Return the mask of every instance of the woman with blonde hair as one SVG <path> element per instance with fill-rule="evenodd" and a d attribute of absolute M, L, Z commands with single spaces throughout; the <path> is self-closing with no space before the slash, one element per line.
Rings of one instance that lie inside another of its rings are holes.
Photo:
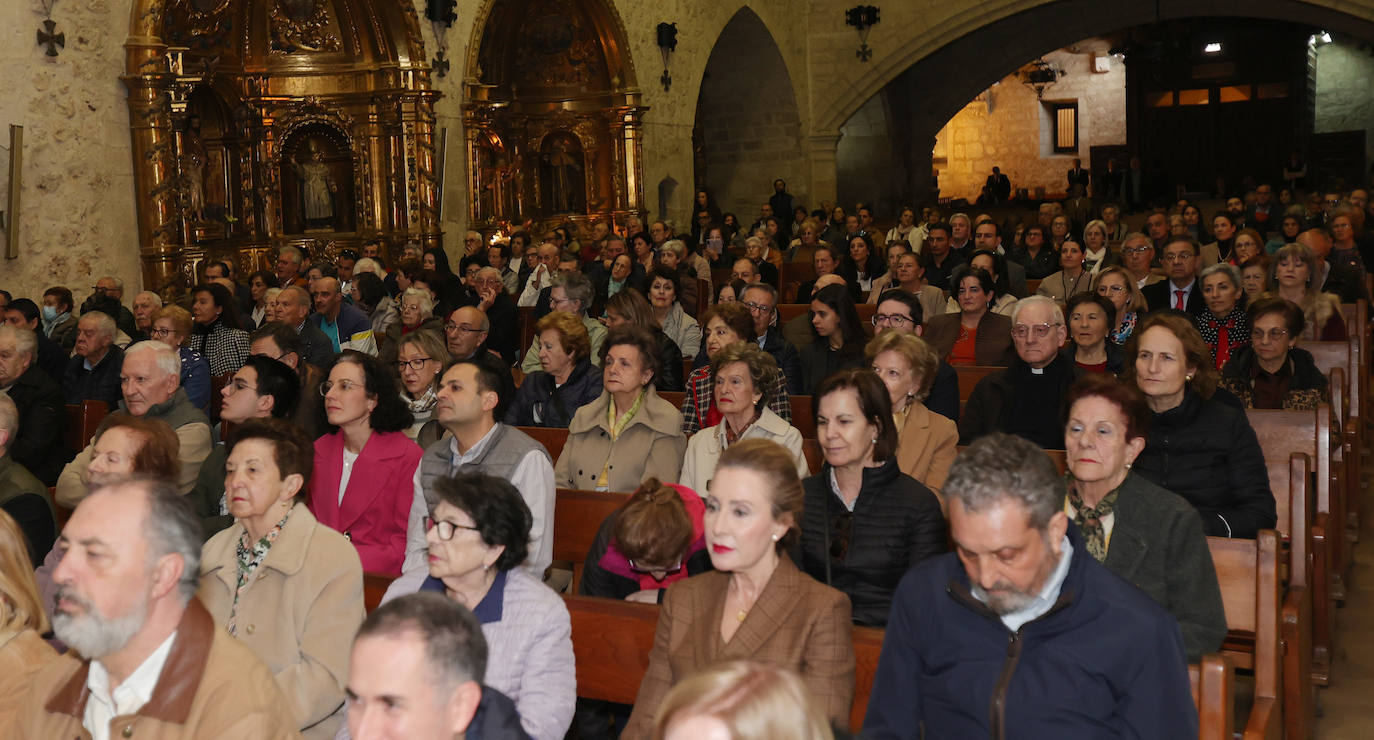
<path fill-rule="evenodd" d="M 771 740 L 776 737 L 794 740 L 832 740 L 834 733 L 798 675 L 790 670 L 753 661 L 731 661 L 704 670 L 689 677 L 669 692 L 655 722 L 654 740 L 696 740 L 700 738 L 728 737 L 732 740 Z"/>
<path fill-rule="evenodd" d="M 434 415 L 441 372 L 451 360 L 444 335 L 429 331 L 417 331 L 406 335 L 400 340 L 397 359 L 395 363 L 401 386 L 401 398 L 411 411 L 413 418 L 412 424 L 403 433 L 424 449 L 439 439 L 446 433 Z"/>
<path fill-rule="evenodd" d="M 0 727 L 8 726 L 10 722 L 25 706 L 23 697 L 30 678 L 58 654 L 40 637 L 50 629 L 49 620 L 42 606 L 25 537 L 12 517 L 0 510 Z"/>
<path fill-rule="evenodd" d="M 194 325 L 190 312 L 178 305 L 167 305 L 155 310 L 150 317 L 152 324 L 148 338 L 164 343 L 177 350 L 180 361 L 179 382 L 192 404 L 201 409 L 206 409 L 211 401 L 211 368 L 209 363 L 201 354 L 188 347 L 188 339 L 193 335 Z"/>
<path fill-rule="evenodd" d="M 552 311 L 535 324 L 536 343 L 541 370 L 526 375 L 506 413 L 505 423 L 516 426 L 566 427 L 577 410 L 595 400 L 602 392 L 601 373 L 591 362 L 591 341 L 587 329 L 575 315 L 561 311 Z"/>
<path fill-rule="evenodd" d="M 866 345 L 865 353 L 871 369 L 886 386 L 891 401 L 898 442 L 895 456 L 899 470 L 927 486 L 937 497 L 956 454 L 959 436 L 957 426 L 952 420 L 928 410 L 924 403 L 929 394 L 939 368 L 939 357 L 933 348 L 917 335 L 888 329 L 881 331 Z"/>
<path fill-rule="evenodd" d="M 1113 344 L 1124 345 L 1132 334 L 1138 320 L 1147 312 L 1147 302 L 1129 271 L 1125 267 L 1114 265 L 1103 269 L 1093 278 L 1092 291 L 1099 295 L 1107 298 L 1114 306 L 1116 313 L 1115 325 L 1109 332 L 1108 338 Z"/>
<path fill-rule="evenodd" d="M 1282 247 L 1274 254 L 1270 269 L 1269 282 L 1273 289 L 1263 297 L 1275 296 L 1286 299 L 1301 308 L 1304 314 L 1306 325 L 1301 338 L 1306 340 L 1343 341 L 1348 338 L 1347 329 L 1340 308 L 1340 298 L 1320 290 L 1321 279 L 1318 262 L 1314 253 L 1309 247 L 1301 244 L 1290 244 Z"/>

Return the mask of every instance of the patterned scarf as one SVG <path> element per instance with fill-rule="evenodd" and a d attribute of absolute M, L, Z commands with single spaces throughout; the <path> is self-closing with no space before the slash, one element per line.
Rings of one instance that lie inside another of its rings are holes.
<path fill-rule="evenodd" d="M 424 414 L 427 419 L 437 401 L 435 384 L 431 384 L 420 397 L 412 399 L 408 393 L 403 392 L 402 398 L 406 403 L 413 416 L 414 415 Z"/>
<path fill-rule="evenodd" d="M 1127 311 L 1121 322 L 1120 329 L 1111 331 L 1109 338 L 1114 344 L 1120 345 L 1124 345 L 1132 334 L 1137 323 L 1138 317 L 1138 312 L 1134 311 Z"/>
<path fill-rule="evenodd" d="M 1106 534 L 1101 519 L 1113 513 L 1120 488 L 1111 490 L 1095 507 L 1087 507 L 1070 474 L 1068 490 L 1068 500 L 1077 512 L 1076 521 L 1084 537 L 1088 551 L 1098 562 L 1104 561 L 1108 550 Z"/>
<path fill-rule="evenodd" d="M 1219 319 L 1208 308 L 1201 314 L 1197 323 L 1199 331 L 1204 340 L 1213 351 L 1216 368 L 1221 369 L 1230 358 L 1233 352 L 1248 342 L 1249 334 L 1248 318 L 1242 305 L 1238 302 L 1224 319 Z"/>
<path fill-rule="evenodd" d="M 286 515 L 260 539 L 255 543 L 250 543 L 246 528 L 236 546 L 236 551 L 238 567 L 236 587 L 227 626 L 230 633 L 237 635 L 236 615 L 239 599 L 253 581 L 253 575 L 262 563 L 289 518 L 293 507 L 288 507 Z"/>

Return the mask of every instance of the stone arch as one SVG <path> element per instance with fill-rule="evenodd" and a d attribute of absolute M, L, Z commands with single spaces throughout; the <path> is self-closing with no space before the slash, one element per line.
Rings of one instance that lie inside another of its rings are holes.
<path fill-rule="evenodd" d="M 897 85 L 922 93 L 898 114 L 905 129 L 906 165 L 907 182 L 900 189 L 907 200 L 922 200 L 930 185 L 930 151 L 938 130 L 978 93 L 1022 64 L 1046 52 L 1098 34 L 1163 21 L 1193 18 L 1259 18 L 1325 28 L 1374 41 L 1374 7 L 1366 3 L 1344 4 L 1340 10 L 1298 0 L 1265 0 L 1239 5 L 1222 0 L 1202 0 L 1196 2 L 1136 0 L 1102 3 L 1092 0 L 1066 0 L 1042 4 L 1037 0 L 958 16 L 952 27 L 944 26 L 909 41 L 843 89 L 833 103 L 817 111 L 815 130 L 820 133 L 837 131 L 875 97 L 886 97 L 890 102 L 900 95 L 883 95 Z"/>
<path fill-rule="evenodd" d="M 709 191 L 723 212 L 735 212 L 744 223 L 750 223 L 759 206 L 772 193 L 772 182 L 778 178 L 785 180 L 798 203 L 807 203 L 805 158 L 803 153 L 801 117 L 790 72 L 771 31 L 755 11 L 746 4 L 723 27 L 712 48 L 701 79 L 693 135 L 695 159 L 695 187 Z"/>

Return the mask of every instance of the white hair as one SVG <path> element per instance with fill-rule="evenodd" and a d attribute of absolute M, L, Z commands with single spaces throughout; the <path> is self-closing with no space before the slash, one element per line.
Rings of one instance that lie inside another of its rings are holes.
<path fill-rule="evenodd" d="M 1014 305 L 1010 317 L 1013 327 L 1019 315 L 1025 308 L 1036 305 L 1046 306 L 1052 311 L 1054 318 L 1053 324 L 1061 326 L 1065 325 L 1064 314 L 1058 303 L 1049 297 L 1041 295 L 1032 295 L 1021 299 Z"/>
<path fill-rule="evenodd" d="M 19 421 L 19 416 L 16 404 L 7 394 L 0 393 L 0 431 L 8 431 L 10 440 L 16 438 L 20 430 Z M 0 450 L 8 449 L 9 443 L 0 445 Z"/>
<path fill-rule="evenodd" d="M 98 311 L 90 311 L 81 316 L 80 321 L 84 321 L 88 320 L 94 323 L 97 329 L 108 339 L 113 340 L 119 330 L 114 319 L 104 312 Z"/>
<path fill-rule="evenodd" d="M 37 342 L 35 332 L 26 328 L 18 327 L 11 325 L 5 324 L 0 326 L 0 339 L 10 338 L 15 342 L 16 350 L 22 355 L 26 356 L 32 361 L 36 359 L 36 352 Z"/>
<path fill-rule="evenodd" d="M 354 276 L 362 273 L 369 272 L 376 275 L 380 278 L 385 278 L 386 274 L 377 261 L 372 258 L 363 258 L 356 261 L 354 267 Z"/>
<path fill-rule="evenodd" d="M 181 364 L 179 353 L 168 344 L 155 340 L 146 340 L 134 344 L 124 351 L 126 359 L 140 352 L 152 352 L 156 353 L 154 360 L 158 368 L 168 375 L 179 378 L 180 374 Z"/>
<path fill-rule="evenodd" d="M 412 297 L 416 298 L 423 316 L 428 316 L 432 315 L 434 304 L 434 299 L 428 291 L 412 287 L 406 289 L 401 296 L 403 305 L 405 297 Z"/>
<path fill-rule="evenodd" d="M 150 298 L 155 308 L 159 308 L 163 306 L 163 302 L 161 296 L 154 292 L 150 291 L 142 291 L 135 296 L 135 302 L 139 298 L 146 296 Z"/>

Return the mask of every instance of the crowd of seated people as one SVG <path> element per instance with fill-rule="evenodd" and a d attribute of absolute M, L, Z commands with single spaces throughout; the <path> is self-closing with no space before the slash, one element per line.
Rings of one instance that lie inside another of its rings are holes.
<path fill-rule="evenodd" d="M 689 236 L 660 221 L 621 237 L 604 224 L 590 234 L 521 232 L 487 250 L 480 233 L 453 270 L 444 249 L 401 248 L 393 270 L 384 243 L 318 260 L 291 246 L 241 285 L 231 264 L 214 262 L 179 304 L 142 292 L 125 309 L 122 282 L 103 277 L 79 310 L 69 289 L 56 285 L 34 300 L 0 293 L 0 620 L 18 636 L 0 645 L 0 664 L 23 664 L 7 697 L 35 692 L 46 699 L 0 706 L 0 725 L 47 737 L 86 721 L 46 702 L 75 674 L 101 676 L 94 700 L 147 660 L 199 673 L 201 692 L 232 684 L 246 696 L 240 712 L 191 702 L 198 734 L 326 737 L 378 723 L 379 668 L 430 657 L 396 652 L 443 629 L 433 614 L 470 620 L 454 683 L 420 687 L 462 704 L 457 723 L 504 719 L 526 737 L 559 738 L 575 723 L 586 738 L 624 723 L 624 738 L 692 732 L 691 709 L 720 700 L 691 674 L 729 660 L 762 660 L 819 725 L 845 726 L 854 689 L 849 625 L 880 626 L 908 638 L 887 645 L 868 714 L 876 737 L 909 737 L 899 697 L 939 669 L 939 642 L 988 648 L 986 626 L 1017 629 L 1023 596 L 1068 587 L 1133 610 L 1124 633 L 1171 656 L 1150 694 L 1176 710 L 1177 666 L 1218 648 L 1225 623 L 1203 536 L 1251 538 L 1278 520 L 1262 454 L 1244 408 L 1312 409 L 1332 396 L 1305 343 L 1351 337 L 1341 306 L 1364 296 L 1367 199 L 1354 190 L 1316 214 L 1228 208 L 1209 220 L 1194 203 L 1146 212 L 1137 233 L 1112 205 L 1081 219 L 1051 204 L 1025 222 L 906 209 L 891 231 L 878 230 L 872 211 L 762 214 L 747 231 L 708 210 Z M 556 488 L 633 493 L 600 527 L 581 564 L 579 594 L 661 604 L 658 633 L 634 708 L 577 702 L 568 612 L 553 555 Z M 101 400 L 112 412 L 81 451 L 66 449 L 67 404 Z M 1041 542 L 1036 567 L 998 578 L 979 572 L 1012 537 Z M 395 579 L 382 610 L 364 622 L 362 573 Z M 936 581 L 952 583 L 958 628 L 922 606 Z M 96 540 L 148 562 L 96 568 Z M 1066 476 L 1041 481 L 1043 450 L 1069 450 Z M 557 455 L 517 427 L 568 430 Z M 50 655 L 27 638 L 49 630 L 78 652 Z M 957 366 L 989 370 L 961 393 Z M 1117 719 L 1141 729 L 1169 719 L 1126 713 Z M 121 616 L 123 632 L 92 642 L 90 633 Z M 1134 583 L 1143 595 L 1104 582 L 1100 566 Z M 1088 670 L 1069 683 L 1090 694 L 1099 688 Z M 1011 527 L 998 511 L 1029 511 Z M 1014 495 L 1004 479 L 1036 483 Z M 36 588 L 8 571 L 35 572 Z M 952 718 L 929 715 L 927 732 Z"/>

